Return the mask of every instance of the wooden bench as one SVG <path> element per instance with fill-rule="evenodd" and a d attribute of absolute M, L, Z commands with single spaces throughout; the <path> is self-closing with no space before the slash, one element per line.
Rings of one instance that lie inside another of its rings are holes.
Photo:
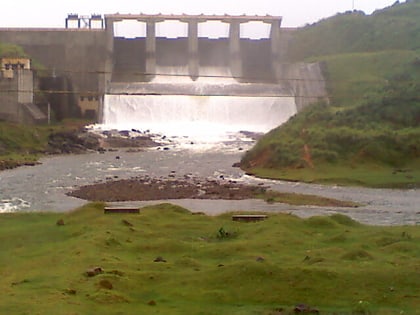
<path fill-rule="evenodd" d="M 260 221 L 264 220 L 268 218 L 268 216 L 263 214 L 242 214 L 240 215 L 232 215 L 232 219 L 233 221 L 248 222 L 253 222 Z"/>
<path fill-rule="evenodd" d="M 140 209 L 138 207 L 120 206 L 116 206 L 112 207 L 105 207 L 104 209 L 104 213 L 107 214 L 136 214 L 140 213 Z"/>

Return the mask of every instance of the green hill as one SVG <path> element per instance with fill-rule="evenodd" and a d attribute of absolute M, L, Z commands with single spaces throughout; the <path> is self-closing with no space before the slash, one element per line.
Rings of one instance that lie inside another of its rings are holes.
<path fill-rule="evenodd" d="M 420 182 L 420 21 L 420 1 L 412 1 L 402 4 L 398 4 L 369 16 L 357 12 L 338 15 L 298 31 L 290 49 L 291 54 L 300 60 L 318 61 L 325 63 L 327 86 L 331 102 L 310 106 L 284 124 L 265 135 L 243 158 L 241 167 L 249 172 L 264 177 L 309 181 L 349 183 L 376 186 L 418 186 Z"/>
<path fill-rule="evenodd" d="M 267 220 L 251 223 L 233 222 L 230 214 L 213 217 L 192 214 L 185 209 L 167 204 L 158 205 L 142 208 L 139 214 L 103 214 L 104 204 L 90 204 L 70 213 L 22 213 L 4 214 L 0 216 L 0 241 L 1 287 L 0 308 L 3 314 L 52 314 L 56 315 L 81 314 L 212 314 L 259 315 L 294 314 L 295 305 L 305 304 L 305 314 L 420 314 L 418 294 L 418 268 L 420 248 L 420 229 L 415 226 L 376 227 L 362 225 L 342 215 L 302 219 L 286 214 L 270 214 Z"/>
<path fill-rule="evenodd" d="M 375 12 L 371 15 L 366 15 L 362 12 L 358 11 L 344 13 L 321 21 L 316 24 L 305 27 L 299 30 L 292 45 L 289 50 L 289 59 L 297 61 L 316 56 L 320 56 L 356 52 L 372 52 L 386 50 L 420 50 L 420 25 L 419 21 L 420 11 L 420 0 L 415 0 L 402 4 L 395 3 L 392 7 L 381 10 Z"/>

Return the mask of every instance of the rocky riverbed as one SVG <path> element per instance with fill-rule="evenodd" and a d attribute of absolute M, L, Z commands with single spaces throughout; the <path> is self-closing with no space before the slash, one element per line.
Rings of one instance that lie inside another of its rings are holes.
<path fill-rule="evenodd" d="M 83 154 L 93 152 L 98 152 L 103 153 L 107 151 L 114 151 L 120 148 L 125 148 L 133 151 L 153 147 L 159 147 L 161 144 L 153 139 L 154 135 L 136 130 L 126 131 L 108 131 L 101 133 L 92 133 L 85 129 L 72 130 L 56 132 L 51 134 L 48 139 L 48 143 L 45 150 L 40 150 L 36 152 L 30 152 L 35 155 L 41 155 Z M 13 169 L 22 166 L 32 166 L 37 165 L 41 162 L 36 161 L 16 160 L 4 159 L 0 161 L 0 170 Z"/>
<path fill-rule="evenodd" d="M 142 206 L 164 202 L 174 203 L 189 209 L 194 212 L 203 212 L 210 215 L 214 215 L 230 211 L 256 211 L 292 213 L 302 217 L 340 213 L 347 215 L 358 221 L 370 224 L 389 225 L 420 224 L 419 199 L 418 190 L 373 189 L 358 187 L 344 187 L 265 180 L 246 176 L 243 171 L 233 165 L 238 162 L 249 144 L 237 142 L 228 146 L 221 143 L 218 147 L 205 150 L 200 149 L 199 145 L 187 143 L 188 146 L 180 148 L 164 139 L 161 146 L 148 148 L 144 147 L 132 148 L 106 148 L 102 151 L 88 150 L 86 154 L 75 154 L 53 155 L 42 158 L 39 165 L 26 166 L 0 172 L 0 212 L 23 211 L 68 211 L 85 204 L 86 200 L 67 195 L 84 186 L 102 184 L 115 185 L 115 194 L 123 192 L 127 187 L 125 180 L 142 180 L 145 186 L 154 183 L 156 189 L 145 192 L 145 187 L 135 191 L 137 200 L 141 191 L 143 196 L 154 195 L 162 189 L 162 180 L 173 186 L 184 185 L 183 181 L 204 186 L 216 183 L 235 182 L 243 185 L 271 187 L 269 189 L 281 192 L 316 195 L 361 204 L 359 208 L 346 208 L 334 206 L 317 207 L 311 206 L 292 206 L 287 204 L 271 203 L 256 199 L 231 200 L 227 199 L 216 199 L 215 194 L 209 194 L 207 199 L 168 199 L 137 201 L 127 201 L 131 205 Z M 174 193 L 189 195 L 193 193 L 201 195 L 204 193 L 191 187 Z M 227 189 L 223 193 L 219 191 L 220 196 L 237 196 L 236 189 Z M 114 180 L 119 184 L 111 184 Z"/>
<path fill-rule="evenodd" d="M 247 185 L 224 179 L 215 180 L 194 178 L 191 174 L 184 175 L 184 179 L 175 178 L 175 172 L 173 172 L 166 178 L 153 178 L 145 176 L 121 180 L 113 180 L 106 182 L 83 186 L 67 194 L 70 196 L 92 201 L 103 201 L 107 202 L 130 201 L 165 200 L 170 199 L 212 199 L 239 200 L 255 198 L 256 195 L 266 192 L 266 188 L 262 186 Z"/>

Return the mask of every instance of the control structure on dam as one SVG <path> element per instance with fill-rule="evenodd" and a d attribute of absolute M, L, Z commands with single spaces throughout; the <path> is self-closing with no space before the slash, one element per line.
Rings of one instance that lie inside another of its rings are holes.
<path fill-rule="evenodd" d="M 217 73 L 211 73 L 210 69 L 225 69 L 224 76 L 229 76 L 240 82 L 269 82 L 274 83 L 279 70 L 279 63 L 278 50 L 280 46 L 280 33 L 281 17 L 263 16 L 255 16 L 179 15 L 117 15 L 106 15 L 106 28 L 108 33 L 114 34 L 114 23 L 126 20 L 134 20 L 144 24 L 146 29 L 145 37 L 130 39 L 114 38 L 114 81 L 128 79 L 119 77 L 124 74 L 139 75 L 130 80 L 150 81 L 156 76 L 168 74 L 188 76 L 193 82 L 201 76 L 217 76 Z M 270 25 L 270 33 L 268 38 L 255 40 L 241 38 L 241 26 L 250 22 L 261 22 Z M 156 30 L 159 24 L 168 21 L 177 21 L 186 26 L 187 32 L 186 37 L 180 36 L 173 38 L 157 37 Z M 199 28 L 202 24 L 216 21 L 221 22 L 228 27 L 228 36 L 211 39 L 199 36 Z M 126 60 L 128 51 L 132 60 Z M 176 73 L 167 73 L 177 67 Z"/>

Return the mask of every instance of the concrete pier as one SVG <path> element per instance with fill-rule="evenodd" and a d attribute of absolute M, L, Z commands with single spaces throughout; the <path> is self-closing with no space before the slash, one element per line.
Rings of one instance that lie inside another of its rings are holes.
<path fill-rule="evenodd" d="M 189 74 L 192 80 L 195 81 L 199 76 L 199 70 L 198 47 L 198 20 L 194 19 L 188 21 L 188 45 L 189 65 L 188 63 L 189 70 Z"/>
<path fill-rule="evenodd" d="M 148 20 L 146 23 L 146 74 L 150 81 L 156 73 L 156 22 L 153 20 Z"/>
<path fill-rule="evenodd" d="M 240 25 L 239 21 L 231 21 L 229 31 L 229 42 L 230 62 L 230 66 L 233 77 L 239 79 L 242 77 L 242 65 L 240 41 Z"/>

